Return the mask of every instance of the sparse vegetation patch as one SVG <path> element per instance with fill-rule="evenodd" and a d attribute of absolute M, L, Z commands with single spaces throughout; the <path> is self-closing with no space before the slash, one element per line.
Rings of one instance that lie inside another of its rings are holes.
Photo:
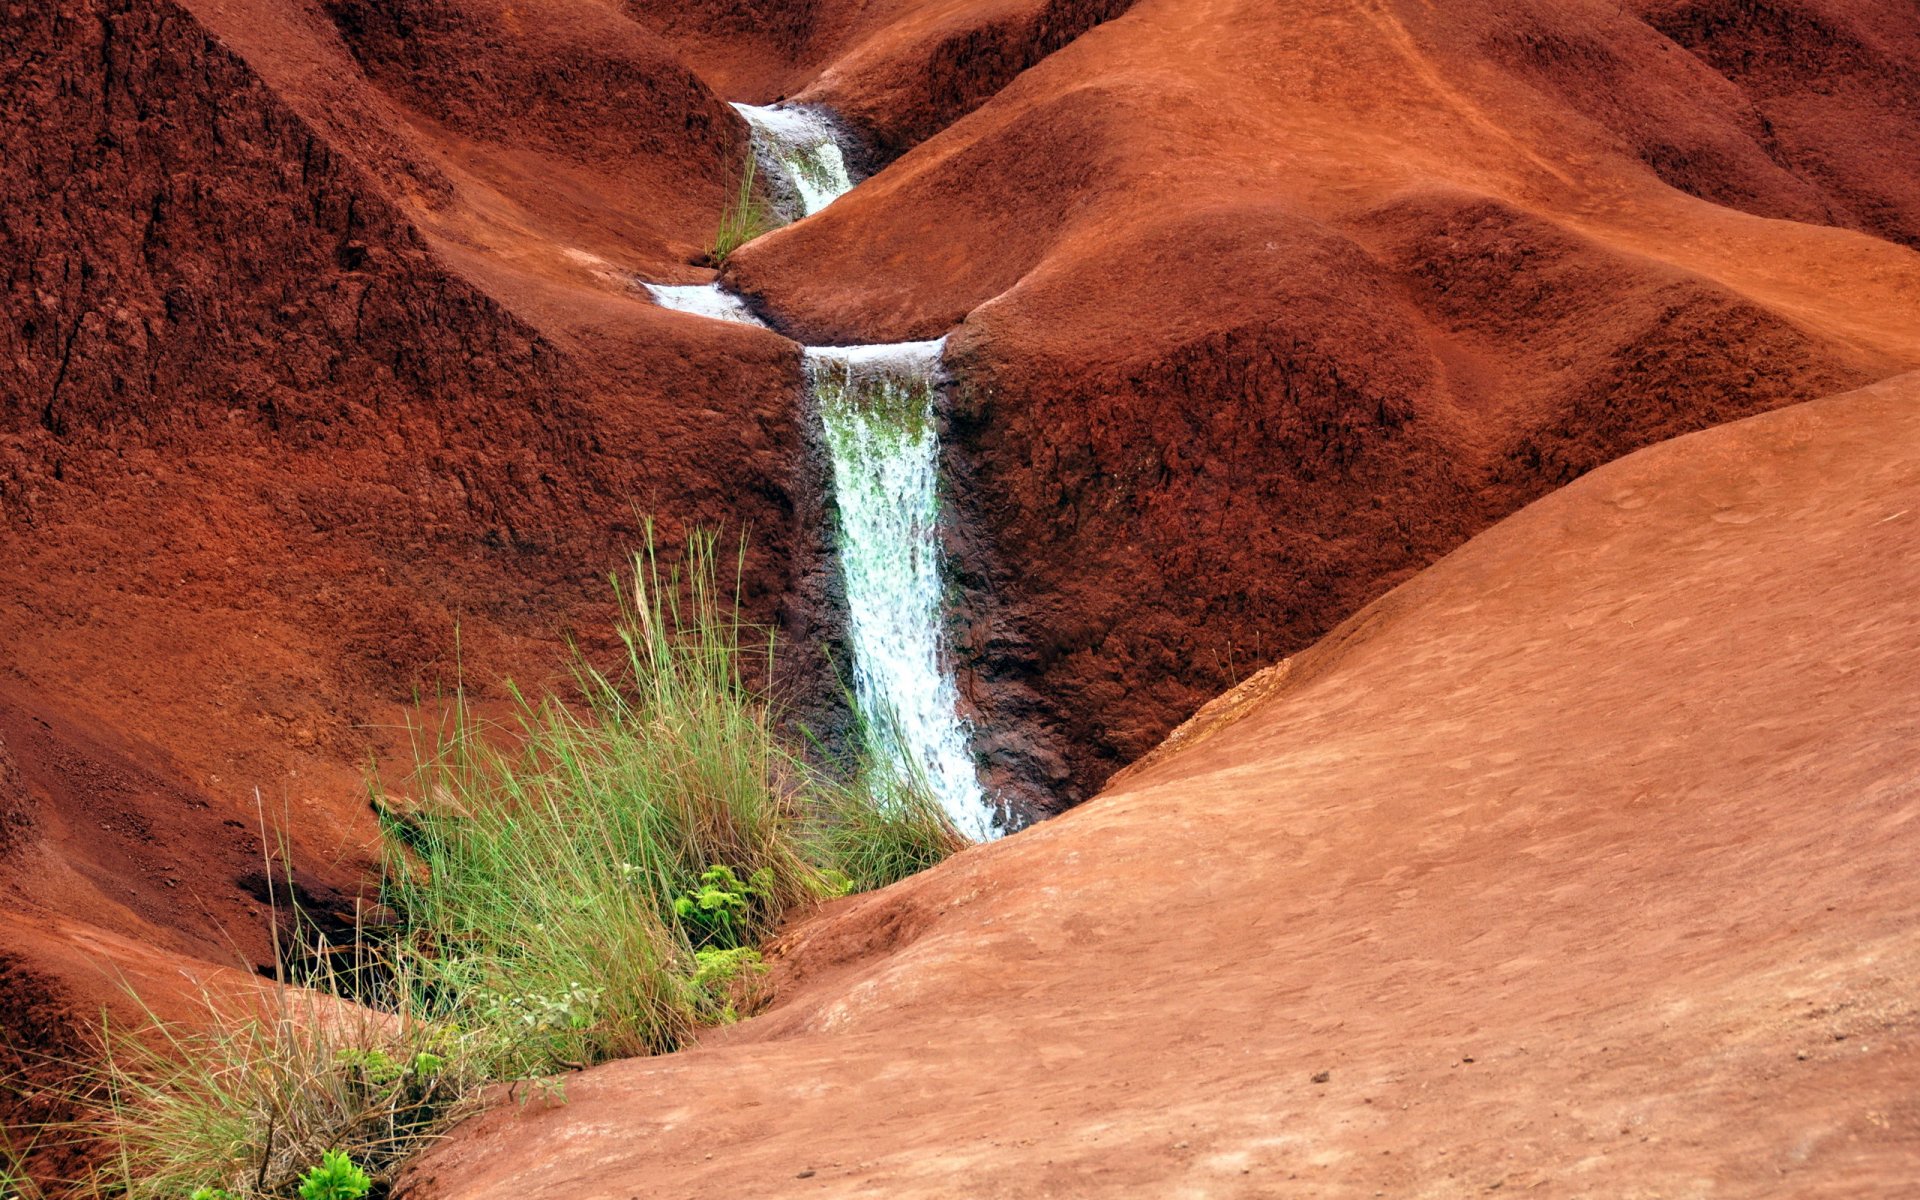
<path fill-rule="evenodd" d="M 771 206 L 760 196 L 757 184 L 757 161 L 751 150 L 747 156 L 737 184 L 725 202 L 712 244 L 708 252 L 708 260 L 715 268 L 724 266 L 734 250 L 780 226 L 781 222 Z"/>
<path fill-rule="evenodd" d="M 238 988 L 186 1023 L 148 1013 L 135 1029 L 103 1025 L 98 1061 L 75 1087 L 86 1118 L 58 1135 L 90 1139 L 107 1151 L 93 1177 L 62 1184 L 73 1195 L 141 1200 L 355 1200 L 388 1186 L 402 1161 L 475 1106 L 484 1084 L 509 1081 L 516 1097 L 563 1095 L 555 1076 L 612 1058 L 672 1051 L 700 1025 L 742 1020 L 767 1003 L 767 967 L 756 946 L 795 905 L 897 880 L 964 845 L 934 801 L 897 786 L 873 790 L 874 769 L 829 774 L 787 748 L 775 713 L 742 672 L 746 630 L 719 587 L 714 539 L 694 537 L 679 568 L 666 568 L 649 548 L 618 578 L 620 661 L 610 669 L 576 657 L 577 700 L 521 697 L 510 730 L 488 728 L 458 694 L 440 724 L 420 736 L 412 796 L 375 796 L 383 833 L 382 903 L 391 916 L 345 955 L 320 948 L 291 958 L 321 965 L 277 988 Z"/>

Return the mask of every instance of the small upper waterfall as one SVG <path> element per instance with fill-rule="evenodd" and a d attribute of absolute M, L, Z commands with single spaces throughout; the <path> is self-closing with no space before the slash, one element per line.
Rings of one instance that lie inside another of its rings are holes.
<path fill-rule="evenodd" d="M 839 551 L 849 613 L 856 699 L 869 730 L 876 758 L 890 758 L 906 779 L 924 782 L 962 832 L 979 841 L 997 836 L 969 746 L 970 730 L 958 711 L 958 699 L 943 634 L 943 587 L 938 529 L 938 446 L 934 407 L 943 340 L 857 347 L 810 347 L 805 352 L 810 384 L 820 412 L 831 457 L 840 522 Z"/>
<path fill-rule="evenodd" d="M 846 136 L 827 110 L 807 107 L 760 107 L 737 104 L 733 106 L 751 126 L 753 149 L 777 209 L 789 221 L 815 213 L 854 187 L 841 141 Z"/>

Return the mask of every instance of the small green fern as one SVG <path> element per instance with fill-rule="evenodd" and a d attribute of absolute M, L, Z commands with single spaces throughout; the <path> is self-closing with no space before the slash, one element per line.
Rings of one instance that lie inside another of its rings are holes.
<path fill-rule="evenodd" d="M 368 1174 L 355 1165 L 345 1153 L 337 1150 L 327 1150 L 323 1155 L 321 1164 L 307 1172 L 300 1181 L 299 1192 L 300 1200 L 362 1200 L 371 1189 L 372 1181 Z"/>
<path fill-rule="evenodd" d="M 733 948 L 744 945 L 753 920 L 755 902 L 773 890 L 773 873 L 764 867 L 743 881 L 728 866 L 716 865 L 702 872 L 697 886 L 674 899 L 674 911 L 689 939 L 697 947 Z"/>

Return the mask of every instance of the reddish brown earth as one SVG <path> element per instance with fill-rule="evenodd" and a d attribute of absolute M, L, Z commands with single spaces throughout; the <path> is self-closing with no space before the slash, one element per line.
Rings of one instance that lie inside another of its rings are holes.
<path fill-rule="evenodd" d="M 817 724 L 836 720 L 823 651 L 838 638 L 826 503 L 790 341 L 660 310 L 634 281 L 692 282 L 747 135 L 724 101 L 795 97 L 840 109 L 886 169 L 821 215 L 743 251 L 729 273 L 788 332 L 842 342 L 954 334 L 949 448 L 961 666 L 992 778 L 1034 811 L 1082 800 L 1211 697 L 1324 632 L 1507 512 L 1640 445 L 1920 367 L 1920 17 L 1897 0 L 660 0 L 0 0 L 0 263 L 0 1019 L 12 1044 L 63 1051 L 128 971 L 153 990 L 211 963 L 258 967 L 270 956 L 257 832 L 263 816 L 287 835 L 301 888 L 321 908 L 350 908 L 367 860 L 366 764 L 398 771 L 415 698 L 464 679 L 486 701 L 506 678 L 550 684 L 570 631 L 593 653 L 607 645 L 607 575 L 655 514 L 670 544 L 690 525 L 751 530 L 743 603 L 787 645 L 780 686 Z"/>
<path fill-rule="evenodd" d="M 1920 365 L 1920 261 L 1912 182 L 1920 172 L 1920 23 L 1909 4 L 1588 3 L 1145 0 L 1022 75 L 1015 84 L 817 217 L 743 250 L 728 273 L 791 331 L 812 339 L 872 342 L 956 332 L 949 353 L 961 376 L 948 444 L 967 594 L 958 617 L 966 674 L 996 776 L 1042 808 L 1076 801 L 1157 742 L 1180 717 L 1260 665 L 1296 649 L 1486 523 L 1603 462 L 1650 442 Z"/>
<path fill-rule="evenodd" d="M 1920 1170 L 1920 875 L 1920 536 L 1920 374 L 1664 444 L 1597 471 L 1484 533 L 1294 657 L 1267 695 L 1066 815 L 877 894 L 838 903 L 786 938 L 777 1008 L 687 1054 L 607 1065 L 570 1080 L 564 1107 L 503 1107 L 459 1130 L 420 1164 L 405 1193 L 440 1200 L 707 1196 L 1459 1196 L 1906 1196 Z"/>

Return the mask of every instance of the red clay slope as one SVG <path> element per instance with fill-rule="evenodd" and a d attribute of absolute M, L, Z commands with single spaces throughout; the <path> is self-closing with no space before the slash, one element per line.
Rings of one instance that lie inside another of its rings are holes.
<path fill-rule="evenodd" d="M 1661 444 L 1598 471 L 1484 533 L 1297 656 L 1274 692 L 1232 723 L 1069 814 L 879 894 L 847 901 L 790 935 L 780 1007 L 691 1053 L 603 1066 L 569 1082 L 565 1107 L 503 1107 L 463 1128 L 421 1164 L 407 1194 L 435 1200 L 655 1197 L 1432 1196 L 1899 1196 L 1920 1176 L 1920 1011 L 1911 987 L 1920 959 L 1920 444 L 1920 375 Z"/>
<path fill-rule="evenodd" d="M 888 161 L 978 106 L 1027 69 L 1089 29 L 1128 10 L 1133 0 L 629 0 L 625 10 L 666 38 L 705 81 L 734 100 L 759 104 L 779 99 L 828 105 L 864 143 L 875 163 Z"/>
<path fill-rule="evenodd" d="M 746 145 L 745 126 L 646 29 L 593 0 L 545 6 L 548 19 L 519 29 L 500 4 L 266 0 L 63 0 L 9 6 L 0 62 L 0 748 L 0 1013 L 13 1040 L 24 1007 L 95 1014 L 113 965 L 46 951 L 84 923 L 89 946 L 136 944 L 223 964 L 268 962 L 259 824 L 279 825 L 323 904 L 366 878 L 368 758 L 405 764 L 404 723 L 416 698 L 464 678 L 483 699 L 509 674 L 536 688 L 561 669 L 569 627 L 591 648 L 610 641 L 607 575 L 640 540 L 638 513 L 658 514 L 669 544 L 692 523 L 753 534 L 744 597 L 753 619 L 781 625 L 786 645 L 814 649 L 824 549 L 792 345 L 765 332 L 668 313 L 635 292 L 633 277 L 701 279 L 692 266 Z"/>
<path fill-rule="evenodd" d="M 875 341 L 946 334 L 961 381 L 948 440 L 965 600 L 959 619 L 964 675 L 997 777 L 1042 807 L 1083 798 L 1193 709 L 1252 669 L 1294 650 L 1489 522 L 1600 463 L 1660 439 L 1920 367 L 1920 255 L 1913 251 L 1912 179 L 1920 178 L 1920 11 L 1900 3 L 1665 4 L 1641 14 L 1612 0 L 1144 0 L 1023 74 L 1013 85 L 818 216 L 741 251 L 729 273 L 808 339 Z"/>

